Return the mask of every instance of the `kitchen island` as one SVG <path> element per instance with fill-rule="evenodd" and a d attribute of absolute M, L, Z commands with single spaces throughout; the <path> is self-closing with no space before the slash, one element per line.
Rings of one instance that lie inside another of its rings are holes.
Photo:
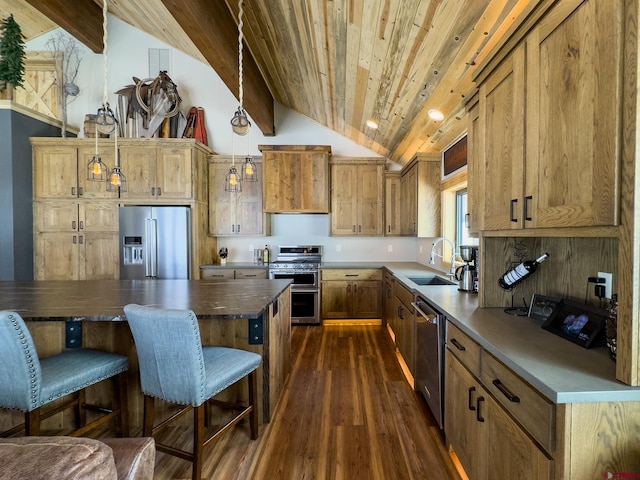
<path fill-rule="evenodd" d="M 288 280 L 237 280 L 232 282 L 216 280 L 91 280 L 78 281 L 0 282 L 0 309 L 16 311 L 27 321 L 40 356 L 48 356 L 67 348 L 79 347 L 96 348 L 126 355 L 130 358 L 130 417 L 134 425 L 141 425 L 142 400 L 138 378 L 136 349 L 124 315 L 123 307 L 130 303 L 163 308 L 192 309 L 199 320 L 203 345 L 217 345 L 239 348 L 261 354 L 263 359 L 258 373 L 262 380 L 257 389 L 263 401 L 259 413 L 264 422 L 268 422 L 279 399 L 290 369 L 290 300 Z M 230 394 L 243 398 L 246 394 L 241 386 Z M 108 397 L 96 387 L 90 394 Z M 2 414 L 0 425 L 12 422 Z"/>

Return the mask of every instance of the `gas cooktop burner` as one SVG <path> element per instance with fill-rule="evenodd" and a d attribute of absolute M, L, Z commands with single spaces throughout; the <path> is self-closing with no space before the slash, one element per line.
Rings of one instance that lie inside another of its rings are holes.
<path fill-rule="evenodd" d="M 322 246 L 279 246 L 276 260 L 269 264 L 269 268 L 276 269 L 294 269 L 307 270 L 318 269 L 321 261 Z"/>

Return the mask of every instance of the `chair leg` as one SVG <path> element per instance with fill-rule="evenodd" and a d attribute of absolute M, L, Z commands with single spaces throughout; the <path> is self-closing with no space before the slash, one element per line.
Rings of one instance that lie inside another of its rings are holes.
<path fill-rule="evenodd" d="M 40 436 L 40 408 L 35 409 L 27 412 L 25 412 L 25 436 Z"/>
<path fill-rule="evenodd" d="M 249 389 L 248 387 L 249 401 L 249 405 L 253 407 L 249 415 L 250 429 L 251 439 L 254 440 L 258 438 L 258 406 L 256 401 L 257 391 L 257 369 L 251 372 L 248 377 Z"/>
<path fill-rule="evenodd" d="M 74 409 L 76 425 L 76 430 L 86 425 L 86 420 L 87 416 L 86 411 L 83 406 L 86 402 L 86 390 L 83 388 L 74 394 L 75 398 L 76 404 Z"/>
<path fill-rule="evenodd" d="M 147 437 L 151 437 L 153 433 L 154 420 L 155 412 L 155 407 L 154 398 L 148 395 L 144 395 L 144 401 L 143 424 L 143 436 Z"/>
<path fill-rule="evenodd" d="M 200 480 L 201 478 L 202 465 L 203 461 L 204 441 L 204 426 L 206 407 L 206 401 L 200 405 L 193 408 L 193 416 L 194 420 L 193 425 L 194 430 L 193 445 L 193 457 L 192 480 Z"/>
<path fill-rule="evenodd" d="M 119 408 L 118 422 L 116 425 L 117 434 L 121 437 L 128 437 L 129 435 L 128 397 L 127 392 L 127 378 L 128 372 L 126 371 L 121 373 L 114 378 L 114 402 L 116 402 L 115 408 Z"/>

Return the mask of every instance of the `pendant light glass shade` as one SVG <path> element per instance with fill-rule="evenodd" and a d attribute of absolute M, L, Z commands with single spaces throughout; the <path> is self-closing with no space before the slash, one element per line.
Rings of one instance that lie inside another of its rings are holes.
<path fill-rule="evenodd" d="M 102 162 L 102 160 L 100 156 L 96 154 L 92 158 L 87 165 L 87 174 L 86 179 L 90 181 L 105 181 L 107 178 L 108 168 L 106 164 Z"/>
<path fill-rule="evenodd" d="M 247 156 L 245 159 L 245 163 L 242 168 L 242 181 L 251 182 L 258 182 L 257 168 L 251 156 Z"/>
<path fill-rule="evenodd" d="M 229 170 L 228 174 L 225 178 L 225 192 L 242 192 L 241 181 L 241 177 L 234 166 L 232 165 Z"/>

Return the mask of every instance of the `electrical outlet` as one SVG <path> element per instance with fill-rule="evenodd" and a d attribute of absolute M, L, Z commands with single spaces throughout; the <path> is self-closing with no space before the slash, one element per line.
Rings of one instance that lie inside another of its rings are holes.
<path fill-rule="evenodd" d="M 598 272 L 597 276 L 605 279 L 604 288 L 605 286 L 605 298 L 610 299 L 612 296 L 612 273 Z"/>
<path fill-rule="evenodd" d="M 388 245 L 387 247 L 387 251 L 390 253 L 393 252 L 393 245 Z"/>

